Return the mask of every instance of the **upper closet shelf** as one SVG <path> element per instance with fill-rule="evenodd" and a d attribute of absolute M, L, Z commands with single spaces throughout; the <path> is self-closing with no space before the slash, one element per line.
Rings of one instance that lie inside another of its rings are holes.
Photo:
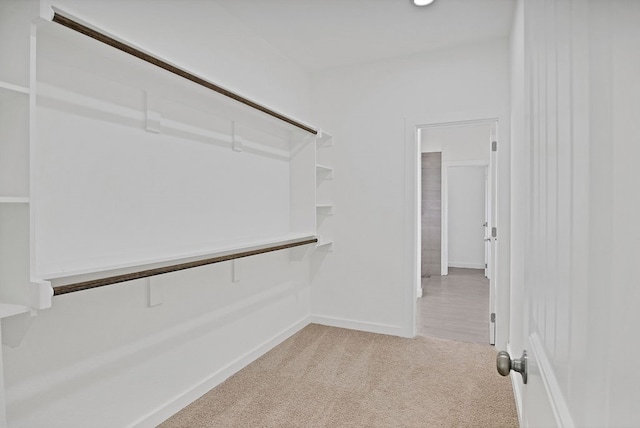
<path fill-rule="evenodd" d="M 29 88 L 17 85 L 2 81 L 0 81 L 0 89 L 19 93 L 28 94 L 30 93 Z"/>
<path fill-rule="evenodd" d="M 258 123 L 265 128 L 276 128 L 281 132 L 285 130 L 301 138 L 311 135 L 315 137 L 318 132 L 315 128 L 301 121 L 276 111 L 242 95 L 220 86 L 205 78 L 158 55 L 139 48 L 132 43 L 110 34 L 66 12 L 53 8 L 49 17 L 52 22 L 41 20 L 38 26 L 38 39 L 43 37 L 63 43 L 67 49 L 61 49 L 56 61 L 76 61 L 71 66 L 89 67 L 95 72 L 105 74 L 111 79 L 118 80 L 125 78 L 126 82 L 151 93 L 157 98 L 165 98 L 206 110 L 223 111 L 232 116 L 231 120 L 238 120 L 254 124 Z M 63 51 L 75 52 L 74 59 Z M 78 64 L 76 58 L 82 58 L 82 62 Z"/>

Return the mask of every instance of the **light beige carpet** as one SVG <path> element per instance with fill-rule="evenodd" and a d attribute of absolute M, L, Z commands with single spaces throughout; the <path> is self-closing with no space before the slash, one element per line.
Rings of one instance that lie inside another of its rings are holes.
<path fill-rule="evenodd" d="M 408 339 L 316 325 L 311 324 L 163 423 L 161 427 L 445 427 L 518 427 L 518 422 L 509 378 L 498 376 L 495 363 L 496 351 L 492 346 L 450 341 L 424 337 Z"/>

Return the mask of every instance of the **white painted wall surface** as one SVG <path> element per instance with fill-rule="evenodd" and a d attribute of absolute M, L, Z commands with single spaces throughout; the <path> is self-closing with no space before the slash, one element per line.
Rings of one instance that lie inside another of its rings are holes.
<path fill-rule="evenodd" d="M 485 255 L 484 235 L 485 207 L 485 179 L 487 167 L 479 166 L 452 166 L 447 168 L 448 228 L 448 263 L 449 267 L 484 269 Z"/>
<path fill-rule="evenodd" d="M 335 138 L 334 161 L 336 170 L 335 205 L 341 214 L 335 217 L 335 234 L 340 237 L 340 245 L 336 245 L 333 255 L 324 260 L 322 277 L 312 289 L 312 313 L 322 322 L 354 326 L 362 329 L 411 336 L 413 332 L 412 320 L 406 317 L 414 303 L 411 276 L 406 276 L 412 262 L 410 252 L 411 244 L 405 234 L 405 221 L 414 209 L 413 191 L 405 188 L 405 172 L 413 166 L 405 164 L 405 118 L 415 118 L 424 124 L 441 122 L 444 117 L 468 117 L 465 112 L 485 112 L 490 117 L 500 117 L 508 106 L 508 46 L 505 39 L 475 45 L 335 69 L 312 75 L 313 118 L 333 132 Z M 500 227 L 504 228 L 504 238 L 508 243 L 508 165 L 500 172 L 506 187 L 500 189 L 501 205 Z M 508 249 L 499 256 L 505 257 L 504 266 L 508 266 Z M 504 155 L 508 157 L 508 141 L 504 140 Z M 508 129 L 508 124 L 500 123 L 502 130 Z"/>
<path fill-rule="evenodd" d="M 241 282 L 232 282 L 231 264 L 224 263 L 111 286 L 53 298 L 53 308 L 38 313 L 22 343 L 15 349 L 3 347 L 8 422 L 11 427 L 79 427 L 154 426 L 307 323 L 310 311 L 308 277 L 308 263 L 291 261 L 287 252 L 276 252 L 243 260 Z M 120 37 L 283 113 L 302 119 L 309 118 L 309 81 L 307 73 L 288 60 L 212 2 L 188 1 L 179 2 L 142 0 L 122 2 L 105 1 L 59 0 L 55 4 Z M 15 27 L 28 31 L 33 15 L 17 15 L 7 17 Z M 150 292 L 164 294 L 162 305 L 149 307 Z"/>
<path fill-rule="evenodd" d="M 469 161 L 469 160 L 489 162 L 490 138 L 491 133 L 490 124 L 468 124 L 459 126 L 447 126 L 426 128 L 421 131 L 421 152 L 442 152 L 443 162 L 462 161 Z"/>

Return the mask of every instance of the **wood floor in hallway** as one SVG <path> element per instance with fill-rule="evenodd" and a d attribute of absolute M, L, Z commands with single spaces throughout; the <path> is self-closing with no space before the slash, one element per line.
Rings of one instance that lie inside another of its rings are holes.
<path fill-rule="evenodd" d="M 472 269 L 450 268 L 448 276 L 434 276 L 422 279 L 423 297 L 418 299 L 417 328 L 418 335 L 468 342 L 489 344 L 489 281 L 484 276 L 484 271 L 479 269 Z"/>

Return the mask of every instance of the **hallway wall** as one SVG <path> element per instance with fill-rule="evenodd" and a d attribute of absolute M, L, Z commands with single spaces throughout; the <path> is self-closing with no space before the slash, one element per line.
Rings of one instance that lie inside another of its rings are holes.
<path fill-rule="evenodd" d="M 405 173 L 411 166 L 405 164 L 407 150 L 415 150 L 405 144 L 405 135 L 414 131 L 405 129 L 406 118 L 412 118 L 421 123 L 437 123 L 466 115 L 504 118 L 508 107 L 508 46 L 506 40 L 500 39 L 412 56 L 337 68 L 312 75 L 312 114 L 315 120 L 333 133 L 335 138 L 335 206 L 341 215 L 335 217 L 336 243 L 334 253 L 324 261 L 322 279 L 312 290 L 312 313 L 318 322 L 355 327 L 372 331 L 411 336 L 414 328 L 409 308 L 414 304 L 409 269 L 411 244 L 405 238 L 407 217 L 413 210 L 412 191 L 405 187 Z M 499 190 L 502 210 L 498 216 L 504 242 L 508 242 L 508 163 L 501 166 L 502 186 Z M 508 268 L 508 247 L 499 254 L 504 267 Z M 505 137 L 501 156 L 508 158 L 508 142 Z M 508 123 L 500 123 L 501 135 L 508 135 Z"/>

